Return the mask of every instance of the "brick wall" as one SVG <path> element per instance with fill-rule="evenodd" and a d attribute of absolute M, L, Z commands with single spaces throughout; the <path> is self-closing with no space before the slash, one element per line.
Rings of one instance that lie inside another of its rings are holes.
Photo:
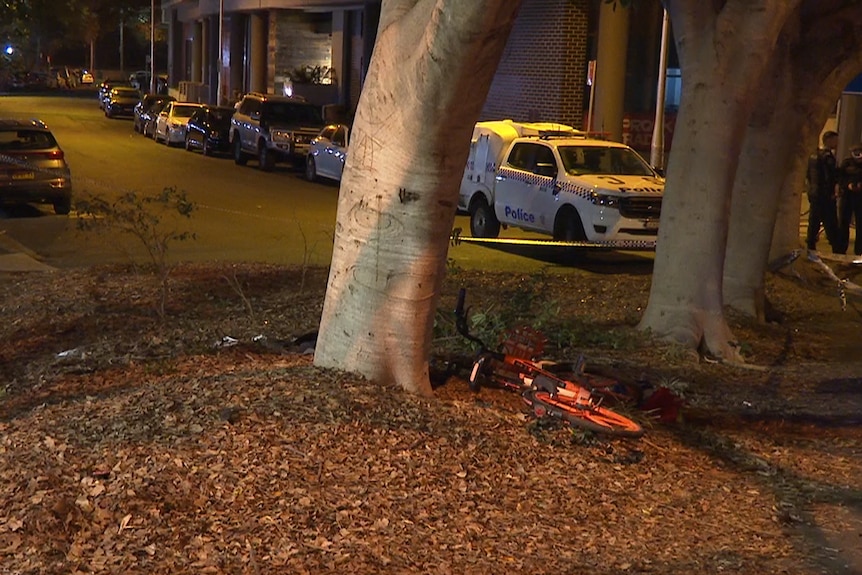
<path fill-rule="evenodd" d="M 582 127 L 586 81 L 588 29 L 588 0 L 524 0 L 520 12 L 509 39 L 481 115 L 482 120 L 509 118 L 519 121 L 554 121 Z"/>

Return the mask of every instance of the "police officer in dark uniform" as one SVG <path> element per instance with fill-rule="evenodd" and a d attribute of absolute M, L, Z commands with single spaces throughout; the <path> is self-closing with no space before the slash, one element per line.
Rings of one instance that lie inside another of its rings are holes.
<path fill-rule="evenodd" d="M 815 252 L 821 223 L 834 253 L 842 253 L 846 252 L 846 244 L 842 252 L 839 231 L 836 194 L 837 174 L 837 160 L 835 154 L 838 142 L 838 134 L 833 131 L 827 131 L 822 136 L 823 147 L 809 158 L 807 178 L 808 182 L 808 196 L 810 207 L 806 242 L 809 252 Z"/>
<path fill-rule="evenodd" d="M 840 236 L 844 250 L 840 253 L 845 253 L 849 243 L 849 233 L 851 218 L 855 218 L 856 226 L 856 233 L 854 245 L 854 253 L 862 256 L 862 144 L 857 144 L 850 148 L 850 156 L 843 160 L 838 170 L 838 181 L 840 190 L 839 219 Z"/>

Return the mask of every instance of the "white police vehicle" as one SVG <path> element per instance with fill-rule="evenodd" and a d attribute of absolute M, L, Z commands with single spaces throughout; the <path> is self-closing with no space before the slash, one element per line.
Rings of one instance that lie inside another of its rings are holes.
<path fill-rule="evenodd" d="M 663 178 L 634 150 L 620 143 L 592 139 L 571 127 L 548 123 L 520 123 L 505 120 L 479 123 L 475 126 L 469 158 L 460 189 L 459 208 L 470 213 L 472 236 L 493 238 L 498 236 L 501 226 L 511 226 L 551 235 L 558 241 L 612 243 L 616 241 L 654 240 L 657 234 L 664 183 Z"/>

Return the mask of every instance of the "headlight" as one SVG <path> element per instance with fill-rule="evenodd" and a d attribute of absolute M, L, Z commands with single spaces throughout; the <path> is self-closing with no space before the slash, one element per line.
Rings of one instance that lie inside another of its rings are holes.
<path fill-rule="evenodd" d="M 594 204 L 600 206 L 616 209 L 618 209 L 619 205 L 619 198 L 616 196 L 608 195 L 604 194 L 600 194 L 596 192 L 592 192 L 590 197 L 590 201 Z"/>
<path fill-rule="evenodd" d="M 272 140 L 276 142 L 290 142 L 290 133 L 282 130 L 274 130 L 271 132 Z"/>

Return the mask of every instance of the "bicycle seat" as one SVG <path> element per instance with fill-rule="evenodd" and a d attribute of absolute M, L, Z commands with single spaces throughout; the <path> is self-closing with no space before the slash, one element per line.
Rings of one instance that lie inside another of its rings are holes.
<path fill-rule="evenodd" d="M 545 391 L 553 395 L 557 393 L 559 386 L 557 382 L 549 377 L 541 374 L 539 374 L 532 380 L 532 387 L 537 390 Z"/>

